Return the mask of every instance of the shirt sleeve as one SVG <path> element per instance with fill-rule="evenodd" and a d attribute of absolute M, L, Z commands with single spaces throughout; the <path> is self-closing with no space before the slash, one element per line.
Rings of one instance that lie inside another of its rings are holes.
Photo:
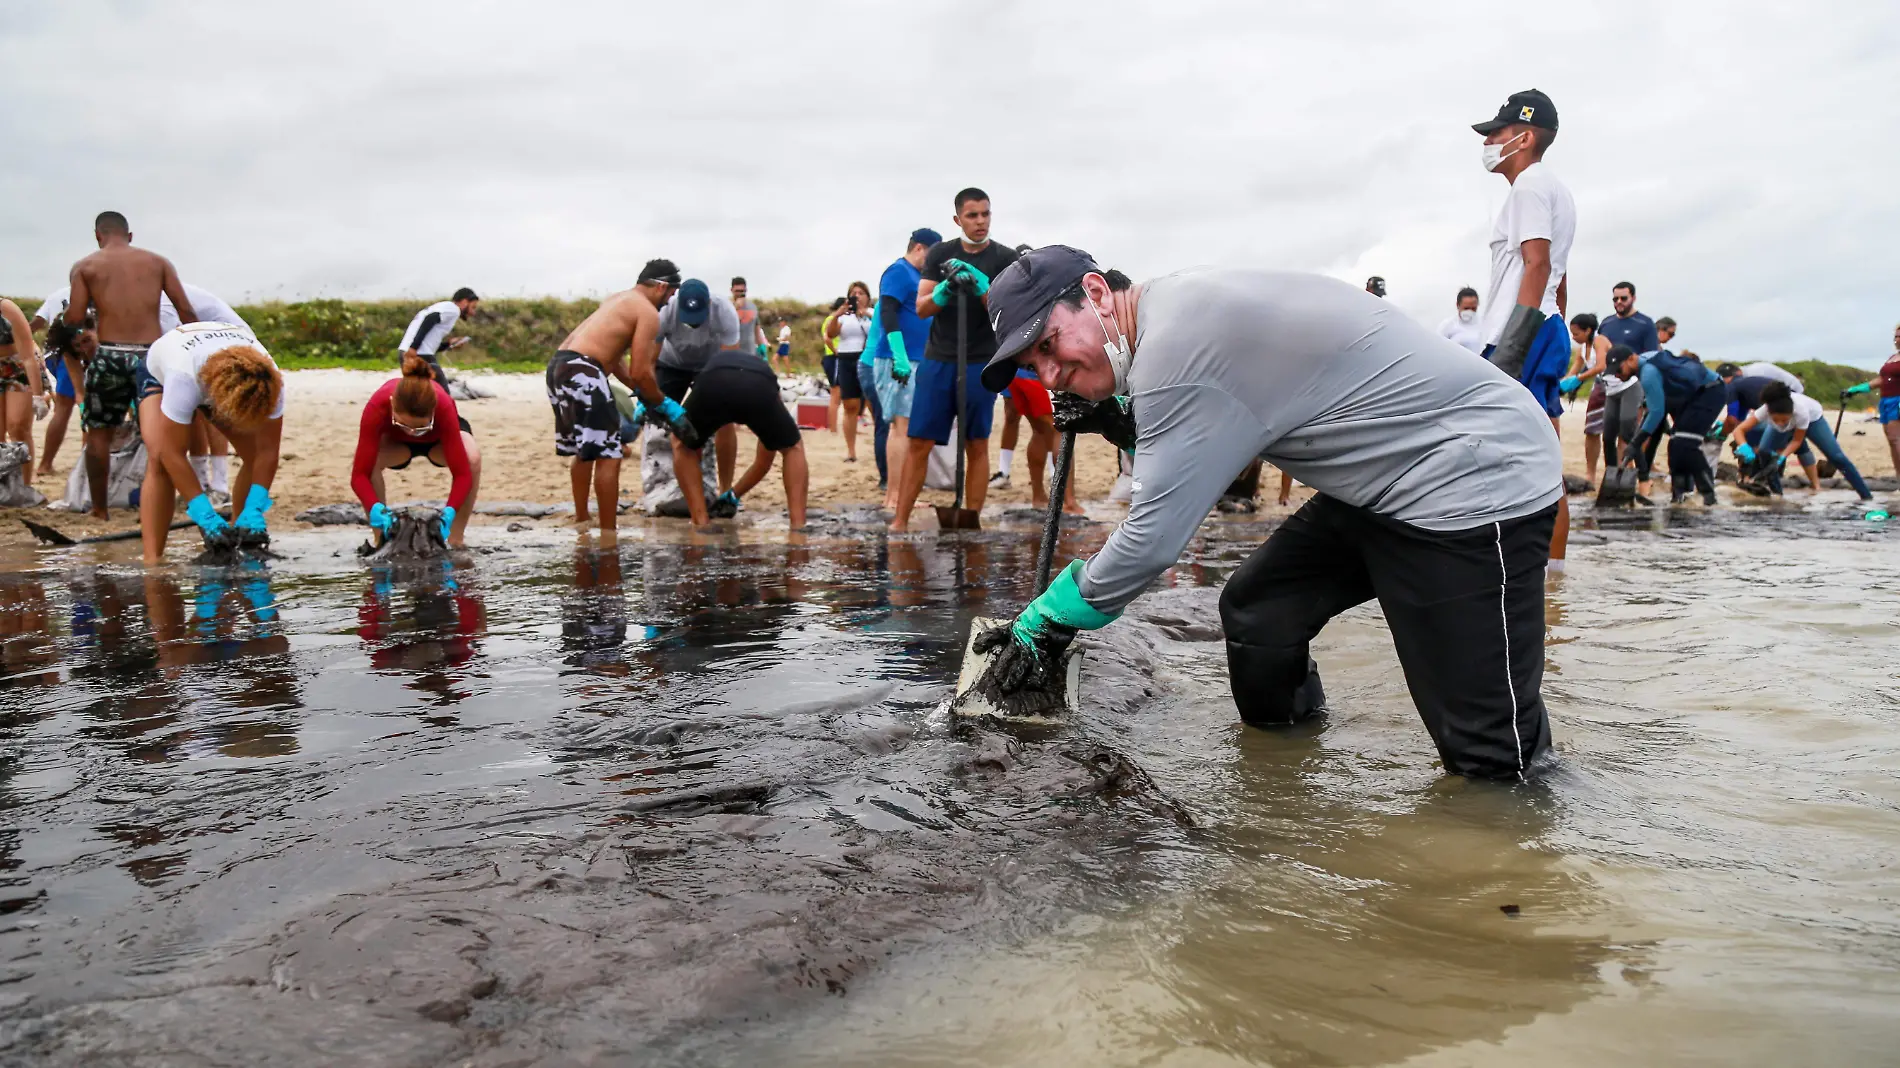
<path fill-rule="evenodd" d="M 943 281 L 942 267 L 944 263 L 949 257 L 947 253 L 940 252 L 944 246 L 936 246 L 931 249 L 921 270 L 921 276 L 923 280 L 934 282 Z"/>
<path fill-rule="evenodd" d="M 1643 346 L 1635 351 L 1642 353 L 1660 350 L 1661 345 L 1657 331 L 1652 321 L 1642 324 L 1638 339 Z"/>
<path fill-rule="evenodd" d="M 738 344 L 740 331 L 740 324 L 737 312 L 729 302 L 714 300 L 712 316 L 718 335 L 718 344 L 723 348 L 730 348 Z"/>
<path fill-rule="evenodd" d="M 459 424 L 459 414 L 454 399 L 438 386 L 436 418 L 445 463 L 451 474 L 451 489 L 446 503 L 460 513 L 472 487 L 472 472 Z"/>
<path fill-rule="evenodd" d="M 1514 187 L 1509 198 L 1511 218 L 1510 230 L 1513 242 L 1518 245 L 1530 240 L 1553 240 L 1556 230 L 1554 203 L 1548 191 L 1540 182 L 1532 181 Z"/>
<path fill-rule="evenodd" d="M 440 321 L 440 314 L 433 312 L 428 312 L 418 325 L 413 340 L 405 348 L 414 348 L 421 354 L 427 341 L 429 334 Z"/>
<path fill-rule="evenodd" d="M 1652 363 L 1645 363 L 1640 368 L 1639 379 L 1644 395 L 1646 414 L 1639 431 L 1639 435 L 1649 435 L 1658 431 L 1665 414 L 1665 394 L 1661 372 Z"/>
<path fill-rule="evenodd" d="M 1159 575 L 1172 566 L 1226 487 L 1259 453 L 1268 435 L 1253 411 L 1217 385 L 1174 385 L 1139 394 L 1134 400 L 1138 439 L 1133 461 L 1132 498 L 1127 517 L 1086 565 L 1079 586 L 1085 600 L 1104 614 L 1118 615 Z"/>
<path fill-rule="evenodd" d="M 374 462 L 379 452 L 385 429 L 389 425 L 391 408 L 389 396 L 378 393 L 365 405 L 360 422 L 358 440 L 352 465 L 351 488 L 366 511 L 378 503 L 370 477 Z"/>

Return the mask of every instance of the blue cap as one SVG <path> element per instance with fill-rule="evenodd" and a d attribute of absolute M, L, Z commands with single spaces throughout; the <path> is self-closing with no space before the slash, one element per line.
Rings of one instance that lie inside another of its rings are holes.
<path fill-rule="evenodd" d="M 678 321 L 686 325 L 695 326 L 703 325 L 708 319 L 710 314 L 710 292 L 706 283 L 696 278 L 689 278 L 682 283 L 676 296 Z"/>
<path fill-rule="evenodd" d="M 906 247 L 918 244 L 933 246 L 941 243 L 943 237 L 936 231 L 927 227 L 913 230 Z"/>

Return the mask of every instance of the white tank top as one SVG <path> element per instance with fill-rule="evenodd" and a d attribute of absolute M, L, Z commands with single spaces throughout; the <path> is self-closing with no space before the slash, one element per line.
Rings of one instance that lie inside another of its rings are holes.
<path fill-rule="evenodd" d="M 867 344 L 869 317 L 844 314 L 836 320 L 839 328 L 836 350 L 840 353 L 862 353 Z"/>

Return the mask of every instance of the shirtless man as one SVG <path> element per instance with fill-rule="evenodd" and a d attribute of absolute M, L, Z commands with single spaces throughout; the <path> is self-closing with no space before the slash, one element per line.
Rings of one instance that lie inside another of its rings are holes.
<path fill-rule="evenodd" d="M 577 525 L 589 522 L 589 486 L 593 487 L 602 532 L 616 530 L 621 456 L 620 419 L 608 381 L 609 374 L 625 383 L 642 401 L 649 419 L 664 425 L 690 447 L 698 446 L 698 437 L 679 402 L 663 395 L 654 372 L 660 349 L 659 310 L 681 285 L 679 270 L 670 260 L 654 259 L 645 264 L 634 287 L 612 296 L 568 335 L 546 367 L 547 394 L 556 418 L 555 449 L 557 456 L 572 457 L 570 473 Z"/>
<path fill-rule="evenodd" d="M 95 518 L 108 519 L 107 497 L 112 432 L 125 423 L 137 402 L 135 376 L 142 367 L 146 350 L 165 332 L 160 322 L 160 295 L 169 299 L 182 323 L 196 322 L 198 317 L 172 264 L 163 256 L 133 247 L 130 227 L 123 214 L 108 210 L 95 218 L 95 236 L 100 250 L 75 263 L 70 276 L 70 298 L 62 318 L 72 327 L 85 325 L 89 308 L 96 310 L 98 351 L 86 362 L 82 387 L 82 422 L 86 451 L 85 459 Z"/>

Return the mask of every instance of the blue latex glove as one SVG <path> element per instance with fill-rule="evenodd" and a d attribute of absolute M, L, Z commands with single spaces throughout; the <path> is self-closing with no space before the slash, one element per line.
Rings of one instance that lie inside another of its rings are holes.
<path fill-rule="evenodd" d="M 907 352 L 907 347 L 902 334 L 898 332 L 891 332 L 887 336 L 893 359 L 892 374 L 893 380 L 901 384 L 907 383 L 912 375 L 912 364 Z"/>
<path fill-rule="evenodd" d="M 1567 394 L 1576 391 L 1581 383 L 1581 378 L 1574 376 L 1567 376 L 1560 381 L 1559 386 L 1559 392 Z"/>
<path fill-rule="evenodd" d="M 646 409 L 643 401 L 636 399 L 632 410 L 630 418 L 632 422 L 637 423 L 645 422 L 647 418 Z"/>
<path fill-rule="evenodd" d="M 657 411 L 657 420 L 667 431 L 677 437 L 688 448 L 698 448 L 701 443 L 699 434 L 689 419 L 682 405 L 672 398 L 663 398 Z"/>
<path fill-rule="evenodd" d="M 225 518 L 217 512 L 207 494 L 201 493 L 187 503 L 187 514 L 198 526 L 207 538 L 218 538 L 229 534 L 230 525 Z"/>
<path fill-rule="evenodd" d="M 1745 442 L 1734 445 L 1735 456 L 1744 463 L 1754 463 L 1756 458 L 1756 453 L 1753 447 Z"/>
<path fill-rule="evenodd" d="M 379 502 L 371 507 L 368 514 L 369 525 L 378 533 L 387 538 L 393 535 L 396 525 L 396 517 L 386 504 Z"/>
<path fill-rule="evenodd" d="M 237 518 L 234 524 L 238 530 L 246 534 L 259 535 L 267 534 L 266 522 L 264 513 L 272 506 L 273 502 L 268 489 L 254 483 L 250 488 L 242 511 Z"/>
<path fill-rule="evenodd" d="M 1006 627 L 997 627 L 978 636 L 972 647 L 979 652 L 996 652 L 996 659 L 989 669 L 991 677 L 1003 693 L 1012 693 L 1031 685 L 1050 689 L 1056 684 L 1064 652 L 1078 631 L 1098 629 L 1117 618 L 1093 608 L 1082 596 L 1077 582 L 1085 563 L 1078 559 L 1073 562 Z"/>
<path fill-rule="evenodd" d="M 454 507 L 445 505 L 441 512 L 440 527 L 441 536 L 445 542 L 450 538 L 452 525 L 457 513 Z"/>
<path fill-rule="evenodd" d="M 946 261 L 945 272 L 960 275 L 969 282 L 978 297 L 986 296 L 990 288 L 990 279 L 983 271 L 959 259 L 953 258 Z"/>
<path fill-rule="evenodd" d="M 735 515 L 740 507 L 740 496 L 732 490 L 728 489 L 715 498 L 709 508 L 709 514 L 715 518 L 726 518 Z"/>
<path fill-rule="evenodd" d="M 240 592 L 251 606 L 257 619 L 261 622 L 274 622 L 278 615 L 274 603 L 274 597 L 267 579 L 263 577 L 254 577 L 243 583 L 240 588 Z"/>
<path fill-rule="evenodd" d="M 1872 387 L 1870 383 L 1862 382 L 1843 390 L 1841 394 L 1843 397 L 1869 393 Z"/>

